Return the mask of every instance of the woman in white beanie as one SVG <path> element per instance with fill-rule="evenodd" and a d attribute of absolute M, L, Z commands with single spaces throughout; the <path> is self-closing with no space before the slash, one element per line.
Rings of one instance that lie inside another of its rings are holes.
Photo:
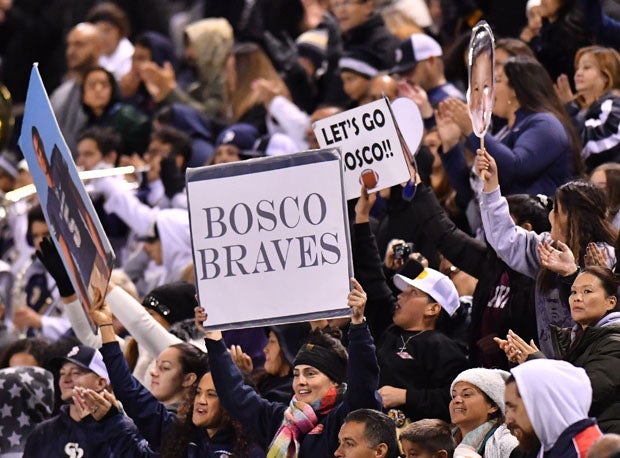
<path fill-rule="evenodd" d="M 451 385 L 451 393 L 450 412 L 451 422 L 457 427 L 454 431 L 455 439 L 458 445 L 453 456 L 459 456 L 458 450 L 474 451 L 484 458 L 497 458 L 508 457 L 513 449 L 518 445 L 518 440 L 509 431 L 504 423 L 505 401 L 505 381 L 510 374 L 503 370 L 479 368 L 464 370 L 454 380 Z"/>

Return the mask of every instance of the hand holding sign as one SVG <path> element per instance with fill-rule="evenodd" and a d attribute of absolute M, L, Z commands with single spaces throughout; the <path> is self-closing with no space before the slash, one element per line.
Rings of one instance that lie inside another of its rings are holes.
<path fill-rule="evenodd" d="M 484 149 L 478 149 L 476 153 L 475 165 L 474 166 L 476 171 L 483 181 L 483 188 L 484 192 L 489 192 L 493 191 L 499 187 L 499 182 L 498 178 L 497 165 L 493 157 Z"/>
<path fill-rule="evenodd" d="M 356 279 L 352 277 L 351 279 L 351 283 L 353 287 L 348 296 L 348 305 L 352 308 L 351 324 L 359 324 L 363 323 L 364 319 L 364 312 L 367 299 L 367 295 L 360 284 Z"/>
<path fill-rule="evenodd" d="M 194 307 L 195 317 L 195 323 L 197 328 L 205 338 L 213 340 L 222 340 L 222 335 L 221 331 L 208 331 L 203 327 L 207 319 L 208 315 L 205 309 L 200 306 Z"/>
<path fill-rule="evenodd" d="M 230 329 L 347 316 L 349 311 L 342 302 L 352 270 L 348 236 L 349 232 L 342 186 L 342 165 L 336 150 L 315 151 L 193 169 L 187 172 L 187 186 L 191 231 L 199 302 L 209 314 L 207 329 Z M 320 288 L 307 287 L 321 284 Z"/>

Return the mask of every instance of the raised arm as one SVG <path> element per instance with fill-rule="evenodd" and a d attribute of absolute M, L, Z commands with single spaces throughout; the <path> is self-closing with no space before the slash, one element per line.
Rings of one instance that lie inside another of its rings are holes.
<path fill-rule="evenodd" d="M 381 409 L 381 403 L 377 391 L 379 380 L 379 367 L 376 355 L 376 351 L 372 337 L 364 319 L 364 309 L 366 304 L 367 296 L 359 282 L 355 278 L 351 278 L 353 289 L 349 294 L 348 303 L 352 310 L 351 324 L 349 332 L 349 344 L 348 348 L 349 358 L 347 369 L 347 391 L 344 401 L 346 410 L 351 411 L 361 408 Z"/>
<path fill-rule="evenodd" d="M 264 448 L 269 445 L 281 423 L 287 405 L 280 403 L 272 403 L 262 398 L 249 386 L 244 383 L 244 378 L 238 367 L 234 364 L 222 338 L 221 332 L 217 331 L 213 332 L 205 331 L 201 324 L 208 318 L 205 310 L 201 307 L 195 307 L 196 324 L 203 334 L 205 339 L 211 372 L 219 399 L 225 410 L 233 417 L 239 420 L 243 426 L 254 432 L 258 443 Z"/>
<path fill-rule="evenodd" d="M 540 268 L 540 262 L 537 251 L 538 243 L 549 238 L 548 234 L 544 233 L 539 235 L 532 231 L 528 231 L 515 224 L 510 215 L 506 199 L 501 196 L 498 180 L 497 166 L 495 161 L 489 153 L 479 149 L 476 158 L 476 169 L 483 180 L 484 186 L 480 204 L 482 220 L 487 240 L 499 255 L 512 269 L 532 278 L 536 277 Z"/>
<path fill-rule="evenodd" d="M 367 301 L 365 312 L 373 338 L 378 339 L 383 332 L 392 322 L 392 314 L 395 303 L 395 299 L 385 277 L 382 267 L 382 259 L 379 253 L 375 238 L 370 229 L 369 214 L 377 196 L 373 193 L 369 194 L 364 187 L 355 208 L 356 217 L 353 229 L 353 257 L 355 276 L 367 294 Z"/>
<path fill-rule="evenodd" d="M 417 186 L 416 194 L 413 201 L 416 217 L 416 223 L 429 239 L 448 260 L 470 275 L 477 278 L 480 273 L 480 266 L 484 262 L 489 250 L 486 244 L 466 234 L 454 224 L 439 203 L 431 188 L 420 182 Z"/>
<path fill-rule="evenodd" d="M 154 449 L 159 449 L 163 435 L 170 424 L 174 422 L 176 417 L 165 409 L 164 405 L 159 401 L 142 385 L 132 376 L 126 361 L 119 347 L 112 325 L 112 313 L 109 307 L 103 301 L 91 312 L 93 319 L 100 328 L 103 345 L 100 350 L 107 368 L 112 385 L 127 414 L 132 418 L 141 433 Z"/>

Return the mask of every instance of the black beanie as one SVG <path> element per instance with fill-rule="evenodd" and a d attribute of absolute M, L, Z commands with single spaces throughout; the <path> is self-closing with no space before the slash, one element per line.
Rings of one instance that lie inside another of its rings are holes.
<path fill-rule="evenodd" d="M 339 357 L 339 355 L 332 349 L 311 343 L 306 343 L 299 351 L 293 363 L 293 367 L 300 365 L 308 365 L 314 367 L 327 376 L 334 382 L 340 384 L 346 380 L 347 362 Z"/>
<path fill-rule="evenodd" d="M 304 343 L 308 340 L 308 336 L 311 330 L 310 324 L 306 322 L 296 323 L 268 327 L 268 330 L 273 332 L 277 338 L 280 349 L 286 361 L 290 365 L 292 365 L 298 352 Z"/>
<path fill-rule="evenodd" d="M 184 320 L 194 318 L 194 308 L 198 305 L 195 298 L 196 292 L 194 285 L 186 282 L 179 281 L 162 285 L 155 288 L 149 293 L 145 297 L 142 303 L 143 306 L 156 312 L 160 315 L 170 324 Z"/>

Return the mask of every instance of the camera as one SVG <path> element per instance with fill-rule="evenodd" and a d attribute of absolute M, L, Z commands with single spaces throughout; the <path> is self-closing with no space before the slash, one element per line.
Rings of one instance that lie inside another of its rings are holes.
<path fill-rule="evenodd" d="M 393 246 L 394 259 L 402 259 L 406 260 L 409 256 L 414 250 L 414 243 L 401 243 Z"/>

